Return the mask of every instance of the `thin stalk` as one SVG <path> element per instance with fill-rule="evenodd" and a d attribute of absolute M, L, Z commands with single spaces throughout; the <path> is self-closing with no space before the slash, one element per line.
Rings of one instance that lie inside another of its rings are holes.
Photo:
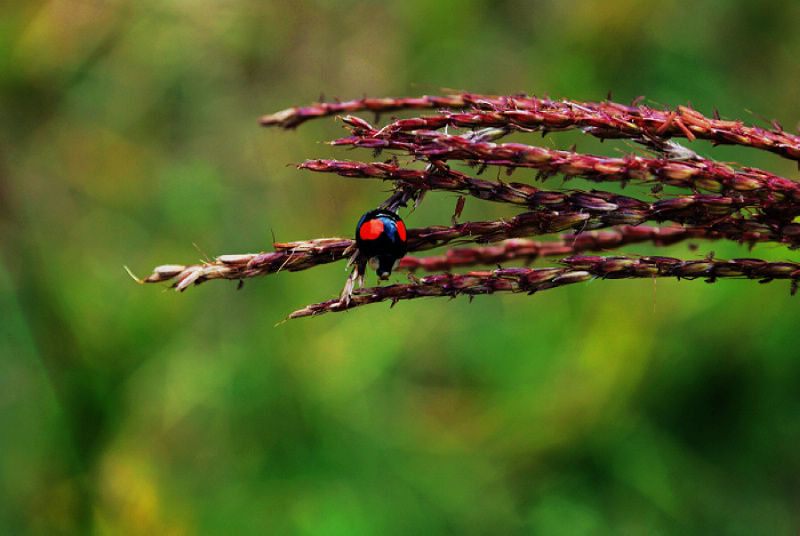
<path fill-rule="evenodd" d="M 710 118 L 688 107 L 680 106 L 674 110 L 659 110 L 639 104 L 628 106 L 612 102 L 584 102 L 524 96 L 500 96 L 457 93 L 441 97 L 363 99 L 343 102 L 319 103 L 305 107 L 295 107 L 262 117 L 259 122 L 264 126 L 280 126 L 284 128 L 293 128 L 310 119 L 334 115 L 364 111 L 379 113 L 428 108 L 467 109 L 463 112 L 446 112 L 433 116 L 397 121 L 393 128 L 401 130 L 435 129 L 447 126 L 473 128 L 512 128 L 520 130 L 545 132 L 579 129 L 598 138 L 624 138 L 649 143 L 649 139 L 661 144 L 672 137 L 708 140 L 718 145 L 740 145 L 768 151 L 793 160 L 800 160 L 800 136 L 787 133 L 775 122 L 772 130 L 746 125 L 742 122 Z"/>
<path fill-rule="evenodd" d="M 298 168 L 321 172 L 335 173 L 346 177 L 394 181 L 396 189 L 408 192 L 446 191 L 466 193 L 479 199 L 525 206 L 530 208 L 547 207 L 556 210 L 573 210 L 590 212 L 612 212 L 621 207 L 663 213 L 678 207 L 685 208 L 690 204 L 715 211 L 727 206 L 732 211 L 748 207 L 783 211 L 787 220 L 800 213 L 800 184 L 757 170 L 736 173 L 730 168 L 714 162 L 670 165 L 662 160 L 633 158 L 629 160 L 546 150 L 550 155 L 547 162 L 539 162 L 535 168 L 549 172 L 561 172 L 571 176 L 582 175 L 597 182 L 619 180 L 661 180 L 666 184 L 725 193 L 721 196 L 703 195 L 686 195 L 649 204 L 627 196 L 605 192 L 560 192 L 543 190 L 525 183 L 493 181 L 476 178 L 450 168 L 429 166 L 426 170 L 409 169 L 390 162 L 363 162 L 318 159 L 299 164 Z M 527 147 L 538 150 L 543 148 Z"/>
<path fill-rule="evenodd" d="M 480 165 L 495 165 L 510 168 L 524 167 L 539 170 L 544 178 L 556 174 L 572 177 L 578 176 L 599 182 L 659 182 L 665 185 L 717 192 L 728 192 L 750 197 L 753 203 L 782 204 L 787 207 L 795 207 L 800 199 L 800 184 L 756 168 L 744 167 L 737 172 L 731 165 L 697 157 L 685 160 L 646 157 L 631 155 L 619 158 L 585 154 L 517 143 L 496 143 L 485 141 L 478 137 L 445 134 L 437 131 L 418 132 L 411 134 L 383 129 L 378 130 L 357 118 L 349 118 L 354 135 L 336 140 L 331 144 L 378 149 L 402 150 L 413 157 L 439 162 L 458 160 Z M 371 172 L 386 173 L 390 168 L 379 168 Z"/>
<path fill-rule="evenodd" d="M 618 227 L 612 230 L 582 232 L 578 234 L 563 234 L 551 241 L 537 241 L 518 238 L 504 241 L 495 246 L 454 248 L 447 251 L 445 257 L 404 257 L 399 268 L 412 271 L 419 269 L 430 271 L 507 262 L 531 262 L 539 257 L 556 257 L 590 251 L 601 251 L 636 243 L 649 241 L 658 246 L 670 245 L 688 239 L 732 239 L 733 235 L 701 228 L 683 227 L 653 227 L 642 225 Z M 239 280 L 287 271 L 299 271 L 349 258 L 355 244 L 353 240 L 341 238 L 332 238 L 273 244 L 277 251 L 267 253 L 224 255 L 206 263 L 189 265 L 170 264 L 157 267 L 149 277 L 138 281 L 144 283 L 159 283 L 173 281 L 171 287 L 183 291 L 193 285 L 216 279 Z M 461 239 L 486 240 L 486 235 L 471 237 L 470 233 L 477 231 L 476 223 L 466 227 L 462 224 L 458 226 L 409 230 L 409 251 L 425 251 Z M 747 243 L 772 240 L 764 233 L 737 231 L 737 240 Z M 477 225 L 485 225 L 487 231 L 507 220 L 484 222 Z"/>
<path fill-rule="evenodd" d="M 608 230 L 589 231 L 576 234 L 563 234 L 554 240 L 541 241 L 528 239 L 508 239 L 496 245 L 479 247 L 473 246 L 447 249 L 444 255 L 423 257 L 406 256 L 401 262 L 399 268 L 410 271 L 423 270 L 429 272 L 446 271 L 466 267 L 499 265 L 510 262 L 521 262 L 528 264 L 541 257 L 564 257 L 590 251 L 598 252 L 611 250 L 637 243 L 650 242 L 657 246 L 666 246 L 690 239 L 719 239 L 719 235 L 697 228 L 675 227 L 657 227 L 642 225 L 640 226 L 623 226 Z"/>
<path fill-rule="evenodd" d="M 788 279 L 792 281 L 792 294 L 796 291 L 800 273 L 800 264 L 788 262 L 769 262 L 756 259 L 735 259 L 727 261 L 710 259 L 690 261 L 667 257 L 650 257 L 634 258 L 618 256 L 613 257 L 579 256 L 562 260 L 566 267 L 556 268 L 504 268 L 491 271 L 470 272 L 465 274 L 447 274 L 433 275 L 414 280 L 410 283 L 357 289 L 349 301 L 333 300 L 308 306 L 291 314 L 290 319 L 342 311 L 368 304 L 389 301 L 394 305 L 397 301 L 427 297 L 455 297 L 459 295 L 475 295 L 501 293 L 534 293 L 540 291 L 599 278 L 606 279 L 664 278 L 689 279 L 703 278 L 709 283 L 721 278 L 740 278 L 753 279 L 763 283 L 778 279 Z"/>

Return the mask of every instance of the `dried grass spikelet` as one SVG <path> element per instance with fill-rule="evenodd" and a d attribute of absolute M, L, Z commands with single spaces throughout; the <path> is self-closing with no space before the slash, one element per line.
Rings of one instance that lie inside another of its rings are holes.
<path fill-rule="evenodd" d="M 785 132 L 775 121 L 769 129 L 705 115 L 686 106 L 662 110 L 639 103 L 583 102 L 519 95 L 480 95 L 463 92 L 440 96 L 364 99 L 290 108 L 261 118 L 261 125 L 294 128 L 311 119 L 342 114 L 349 135 L 332 141 L 332 145 L 392 152 L 390 160 L 378 161 L 310 160 L 298 165 L 300 169 L 393 183 L 393 194 L 382 206 L 392 209 L 421 202 L 429 190 L 455 193 L 461 196 L 452 223 L 408 230 L 408 253 L 446 247 L 442 255 L 404 257 L 399 269 L 432 272 L 420 278 L 409 275 L 410 283 L 364 288 L 365 264 L 350 238 L 330 238 L 274 244 L 274 252 L 221 256 L 203 264 L 158 266 L 142 283 L 168 282 L 179 291 L 212 279 L 238 280 L 285 271 L 303 270 L 348 258 L 354 267 L 339 298 L 299 309 L 290 318 L 344 310 L 372 303 L 428 297 L 539 291 L 593 279 L 622 279 L 648 277 L 714 280 L 733 277 L 759 280 L 790 279 L 793 293 L 800 275 L 798 264 L 750 259 L 719 260 L 709 256 L 700 260 L 657 257 L 587 255 L 644 242 L 663 247 L 690 239 L 782 244 L 792 249 L 800 247 L 800 183 L 759 169 L 705 158 L 674 140 L 708 140 L 714 145 L 736 145 L 773 153 L 781 158 L 800 161 L 800 136 Z M 551 133 L 575 129 L 601 139 L 622 140 L 641 149 L 615 158 L 532 144 L 501 142 L 509 133 Z M 555 177 L 587 179 L 599 185 L 594 189 L 545 189 L 529 182 L 493 180 L 478 176 L 489 166 L 510 172 L 520 168 L 536 170 L 535 184 Z M 509 217 L 493 221 L 457 223 L 465 198 L 508 205 Z M 391 120 L 380 128 L 353 114 L 364 111 L 379 114 L 409 110 L 433 110 L 427 115 Z M 611 182 L 651 189 L 644 196 L 622 195 L 601 188 Z M 530 268 L 530 262 L 549 258 L 554 266 Z M 462 163 L 475 172 L 458 171 L 453 164 Z M 421 161 L 427 164 L 423 170 L 411 165 Z M 473 270 L 484 265 L 499 268 Z"/>

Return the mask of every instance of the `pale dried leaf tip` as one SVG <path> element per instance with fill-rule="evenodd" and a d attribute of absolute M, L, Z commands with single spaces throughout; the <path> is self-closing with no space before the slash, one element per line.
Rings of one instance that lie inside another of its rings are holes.
<path fill-rule="evenodd" d="M 229 265 L 245 265 L 249 263 L 252 259 L 256 257 L 256 254 L 231 254 L 227 255 L 221 255 L 217 257 L 217 261 Z"/>
<path fill-rule="evenodd" d="M 172 265 L 164 265 L 154 268 L 153 272 L 161 277 L 167 278 L 171 278 L 184 271 L 187 268 L 183 265 L 170 264 Z"/>
<path fill-rule="evenodd" d="M 197 269 L 187 271 L 190 272 L 178 282 L 175 286 L 176 290 L 183 291 L 197 281 L 203 274 L 202 268 L 195 268 Z"/>

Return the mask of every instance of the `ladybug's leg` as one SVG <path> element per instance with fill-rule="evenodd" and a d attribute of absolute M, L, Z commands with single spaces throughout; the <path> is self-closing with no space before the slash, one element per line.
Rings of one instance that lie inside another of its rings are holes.
<path fill-rule="evenodd" d="M 345 285 L 340 296 L 340 301 L 346 305 L 349 304 L 351 296 L 356 284 L 363 287 L 366 264 L 365 260 L 358 260 L 359 252 L 357 249 L 349 260 L 346 268 L 354 265 L 352 270 L 346 281 Z"/>
<path fill-rule="evenodd" d="M 354 264 L 358 258 L 360 253 L 358 249 L 356 249 L 353 254 L 348 261 L 347 266 L 346 264 L 345 270 L 347 270 L 350 266 Z M 345 254 L 349 251 L 347 250 L 346 249 Z M 354 247 L 356 246 L 352 246 L 350 247 Z"/>

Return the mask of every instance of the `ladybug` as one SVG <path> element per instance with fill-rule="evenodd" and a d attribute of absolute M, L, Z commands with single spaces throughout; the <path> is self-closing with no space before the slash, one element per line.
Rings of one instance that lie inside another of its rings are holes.
<path fill-rule="evenodd" d="M 393 212 L 381 209 L 376 209 L 365 213 L 358 222 L 356 229 L 356 243 L 361 256 L 367 258 L 371 268 L 376 271 L 379 279 L 387 279 L 393 269 L 397 268 L 400 261 L 407 251 L 406 228 L 401 218 Z"/>

